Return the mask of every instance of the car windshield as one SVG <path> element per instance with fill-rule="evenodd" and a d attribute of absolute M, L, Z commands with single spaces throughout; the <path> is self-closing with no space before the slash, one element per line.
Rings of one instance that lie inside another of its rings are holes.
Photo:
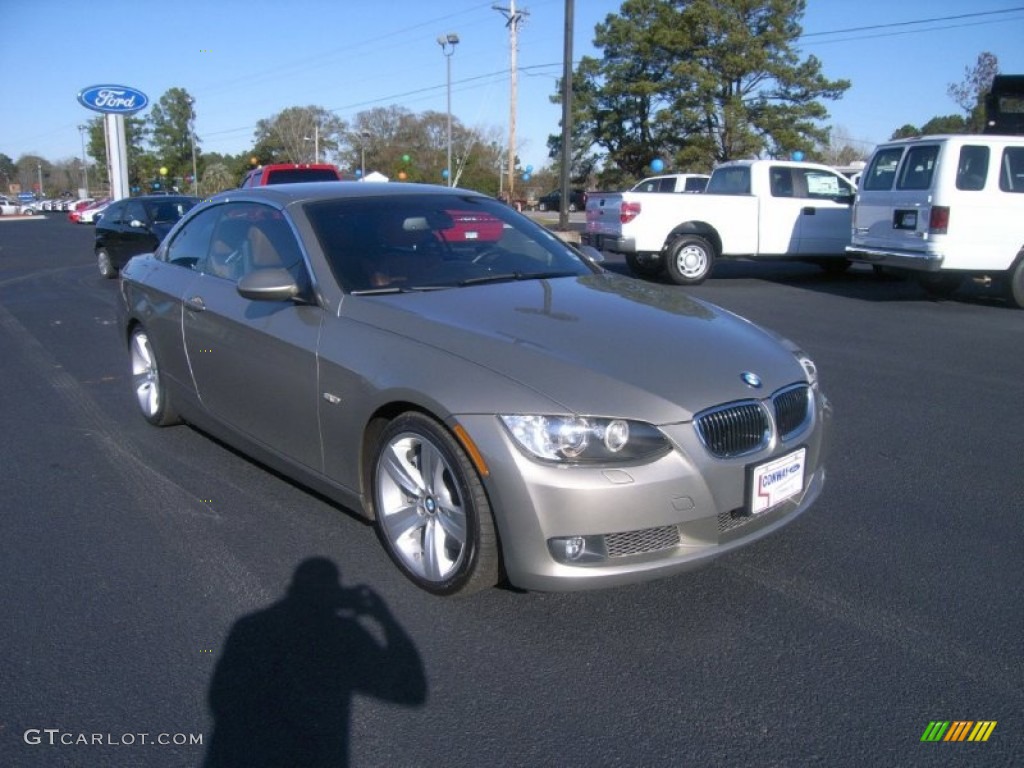
<path fill-rule="evenodd" d="M 387 293 L 471 286 L 484 283 L 585 275 L 598 270 L 552 233 L 497 201 L 484 197 L 454 193 L 447 195 L 403 195 L 337 199 L 307 203 L 304 207 L 336 279 L 350 293 Z"/>

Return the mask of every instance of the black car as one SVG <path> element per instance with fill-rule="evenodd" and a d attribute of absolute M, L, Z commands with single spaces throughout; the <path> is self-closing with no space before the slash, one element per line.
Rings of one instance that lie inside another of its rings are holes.
<path fill-rule="evenodd" d="M 537 205 L 538 210 L 543 211 L 561 211 L 561 189 L 556 189 L 538 198 Z M 586 203 L 586 192 L 581 189 L 572 189 L 569 198 L 568 210 L 571 212 L 581 211 L 585 209 Z"/>
<path fill-rule="evenodd" d="M 153 195 L 123 199 L 115 202 L 97 217 L 95 239 L 95 253 L 100 274 L 106 278 L 114 278 L 132 256 L 155 251 L 162 239 L 182 216 L 199 202 L 197 197 L 177 195 Z"/>

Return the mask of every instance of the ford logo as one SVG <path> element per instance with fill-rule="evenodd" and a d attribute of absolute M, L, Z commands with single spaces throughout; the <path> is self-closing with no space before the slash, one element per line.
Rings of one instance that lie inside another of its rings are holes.
<path fill-rule="evenodd" d="M 139 90 L 125 86 L 117 85 L 96 85 L 82 90 L 78 95 L 78 101 L 87 108 L 101 113 L 132 114 L 145 108 L 148 104 L 148 97 Z"/>
<path fill-rule="evenodd" d="M 762 384 L 761 378 L 757 374 L 750 372 L 745 372 L 741 374 L 741 380 L 749 386 L 753 388 L 760 388 Z"/>

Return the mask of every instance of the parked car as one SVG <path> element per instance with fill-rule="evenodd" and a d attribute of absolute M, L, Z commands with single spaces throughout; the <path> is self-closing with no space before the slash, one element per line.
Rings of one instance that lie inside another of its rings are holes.
<path fill-rule="evenodd" d="M 76 223 L 78 222 L 82 212 L 95 203 L 95 201 L 89 198 L 80 200 L 69 206 L 68 213 L 68 220 Z"/>
<path fill-rule="evenodd" d="M 103 198 L 81 210 L 77 219 L 78 223 L 87 224 L 95 224 L 98 217 L 102 215 L 112 202 L 111 198 Z"/>
<path fill-rule="evenodd" d="M 683 192 L 694 193 L 704 192 L 710 176 L 705 174 L 682 173 L 680 174 L 668 174 L 646 178 L 631 187 L 629 191 L 640 192 L 683 193 Z"/>
<path fill-rule="evenodd" d="M 679 285 L 696 285 L 709 278 L 718 259 L 724 258 L 798 259 L 816 263 L 829 272 L 842 272 L 850 266 L 845 249 L 850 240 L 850 222 L 855 189 L 848 179 L 828 166 L 811 163 L 762 159 L 731 161 L 715 167 L 703 194 L 669 195 L 640 192 L 598 192 L 588 196 L 585 241 L 597 248 L 623 254 L 632 272 L 641 277 L 653 277 L 665 272 L 670 280 Z"/>
<path fill-rule="evenodd" d="M 11 200 L 7 198 L 0 198 L 0 215 L 17 215 L 21 213 L 22 205 L 16 200 Z"/>
<path fill-rule="evenodd" d="M 847 249 L 850 258 L 882 268 L 913 273 L 929 293 L 941 296 L 952 293 L 965 279 L 976 278 L 1002 286 L 1011 304 L 1024 308 L 1024 235 L 1020 226 L 1024 215 L 1024 136 L 980 135 L 939 135 L 883 143 L 876 148 L 863 175 L 854 206 L 851 242 Z"/>
<path fill-rule="evenodd" d="M 497 200 L 471 191 L 427 184 L 277 185 L 219 194 L 184 216 L 154 253 L 132 259 L 122 270 L 118 310 L 137 408 L 152 425 L 193 424 L 371 520 L 392 562 L 416 585 L 436 595 L 466 593 L 495 584 L 503 574 L 517 587 L 546 590 L 596 588 L 674 574 L 766 536 L 807 510 L 824 485 L 824 441 L 830 409 L 818 383 L 815 365 L 795 345 L 671 286 L 642 283 L 604 270 L 590 257 Z M 503 222 L 498 240 L 447 236 L 470 216 Z"/>
<path fill-rule="evenodd" d="M 251 170 L 246 174 L 241 184 L 242 188 L 275 184 L 320 181 L 336 181 L 342 179 L 336 166 L 329 164 L 268 164 Z"/>
<path fill-rule="evenodd" d="M 537 209 L 541 211 L 561 211 L 561 189 L 556 189 L 542 196 L 537 199 Z M 568 203 L 568 211 L 573 212 L 584 210 L 586 206 L 587 195 L 585 191 L 581 189 L 573 189 L 570 193 L 570 197 Z"/>
<path fill-rule="evenodd" d="M 199 202 L 198 198 L 190 196 L 172 196 L 158 195 L 122 199 L 111 204 L 103 213 L 96 225 L 94 251 L 100 275 L 106 278 L 114 278 L 127 261 L 135 255 L 154 251 L 167 233 L 182 216 Z"/>

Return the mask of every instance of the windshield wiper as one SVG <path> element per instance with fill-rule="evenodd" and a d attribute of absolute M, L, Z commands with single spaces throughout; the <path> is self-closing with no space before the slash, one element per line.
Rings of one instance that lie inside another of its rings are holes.
<path fill-rule="evenodd" d="M 426 285 L 424 286 L 388 286 L 350 291 L 350 295 L 380 295 L 397 294 L 417 292 L 427 292 L 447 289 L 453 287 L 448 285 Z"/>
<path fill-rule="evenodd" d="M 463 286 L 476 285 L 490 283 L 518 281 L 550 279 L 564 277 L 576 277 L 579 273 L 568 271 L 554 271 L 550 272 L 522 272 L 500 273 L 465 279 L 457 284 Z"/>

